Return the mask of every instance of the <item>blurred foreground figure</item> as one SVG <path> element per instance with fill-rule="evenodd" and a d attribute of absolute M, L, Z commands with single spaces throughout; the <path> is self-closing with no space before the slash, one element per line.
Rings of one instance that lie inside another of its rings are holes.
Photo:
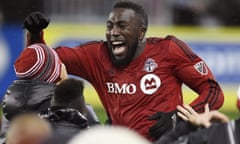
<path fill-rule="evenodd" d="M 240 118 L 233 120 L 229 121 L 228 117 L 222 113 L 221 113 L 217 111 L 209 111 L 208 106 L 206 106 L 205 111 L 205 112 L 200 114 L 194 111 L 189 105 L 185 105 L 184 107 L 178 106 L 179 111 L 178 115 L 185 120 L 181 122 L 177 125 L 176 129 L 169 132 L 164 135 L 155 143 L 153 144 L 240 144 Z"/>
<path fill-rule="evenodd" d="M 150 142 L 143 137 L 141 136 L 137 133 L 129 129 L 124 127 L 112 126 L 96 126 L 77 135 L 67 144 L 150 144 Z"/>
<path fill-rule="evenodd" d="M 85 102 L 83 95 L 83 88 L 84 90 L 83 82 L 80 80 L 79 80 L 71 78 L 63 80 L 59 85 L 56 86 L 56 87 L 50 108 L 48 110 L 45 114 L 40 116 L 46 119 L 51 123 L 53 131 L 53 141 L 55 138 L 55 143 L 60 144 L 64 144 L 76 134 L 88 128 L 89 127 L 87 117 L 87 110 Z M 61 137 L 61 141 L 57 142 L 56 141 L 60 139 Z"/>
<path fill-rule="evenodd" d="M 8 131 L 7 132 L 6 144 L 41 144 L 47 139 L 51 136 L 51 127 L 49 123 L 45 120 L 41 118 L 35 114 L 23 114 L 14 118 L 14 120 L 12 121 Z"/>

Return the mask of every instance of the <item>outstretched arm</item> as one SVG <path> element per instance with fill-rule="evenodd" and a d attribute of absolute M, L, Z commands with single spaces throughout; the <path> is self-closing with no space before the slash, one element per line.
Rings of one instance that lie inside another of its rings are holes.
<path fill-rule="evenodd" d="M 72 48 L 64 46 L 60 46 L 54 49 L 57 53 L 61 60 L 65 65 L 68 72 L 70 74 L 76 75 L 89 81 L 91 81 L 95 80 L 93 76 L 91 74 L 89 77 L 89 72 L 94 73 L 93 70 L 97 70 L 94 64 L 96 63 L 95 59 L 92 58 L 92 55 L 96 56 L 97 50 L 96 52 L 96 47 L 100 45 L 98 43 L 92 44 L 88 43 L 90 44 L 76 46 L 76 47 Z M 31 12 L 25 19 L 23 25 L 23 27 L 27 29 L 27 46 L 32 44 L 39 43 L 45 43 L 43 37 L 43 31 L 48 25 L 50 20 L 42 13 L 40 12 Z"/>
<path fill-rule="evenodd" d="M 43 37 L 43 29 L 45 29 L 48 25 L 50 21 L 43 13 L 39 12 L 32 12 L 26 17 L 23 23 L 23 28 L 26 28 L 27 30 L 27 43 L 26 45 L 28 46 L 35 43 L 45 43 Z"/>

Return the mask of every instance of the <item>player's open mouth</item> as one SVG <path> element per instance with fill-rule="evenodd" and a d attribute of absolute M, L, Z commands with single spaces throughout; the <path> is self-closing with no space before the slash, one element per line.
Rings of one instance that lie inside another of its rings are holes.
<path fill-rule="evenodd" d="M 113 41 L 112 44 L 112 51 L 115 56 L 118 56 L 123 55 L 127 48 L 125 43 L 122 41 Z"/>

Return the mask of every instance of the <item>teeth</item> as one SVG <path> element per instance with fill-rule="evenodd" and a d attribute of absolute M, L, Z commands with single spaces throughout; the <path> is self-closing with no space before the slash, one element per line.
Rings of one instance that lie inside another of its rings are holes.
<path fill-rule="evenodd" d="M 117 45 L 122 44 L 124 43 L 121 41 L 116 41 L 112 42 L 113 45 Z"/>

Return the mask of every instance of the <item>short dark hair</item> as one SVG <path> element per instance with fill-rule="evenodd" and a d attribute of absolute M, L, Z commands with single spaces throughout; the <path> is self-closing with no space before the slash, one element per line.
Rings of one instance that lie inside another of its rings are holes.
<path fill-rule="evenodd" d="M 76 79 L 72 78 L 68 78 L 70 79 L 63 80 L 60 84 L 56 86 L 54 95 L 54 99 L 55 103 L 56 103 L 64 105 L 68 105 L 72 102 L 80 98 L 84 103 L 83 93 L 84 85 L 83 86 L 83 81 Z"/>
<path fill-rule="evenodd" d="M 143 7 L 142 6 L 131 1 L 118 1 L 120 2 L 116 2 L 113 7 L 114 8 L 122 8 L 131 9 L 141 16 L 143 20 L 143 23 L 146 27 L 147 29 L 148 25 L 148 16 L 145 11 Z"/>

